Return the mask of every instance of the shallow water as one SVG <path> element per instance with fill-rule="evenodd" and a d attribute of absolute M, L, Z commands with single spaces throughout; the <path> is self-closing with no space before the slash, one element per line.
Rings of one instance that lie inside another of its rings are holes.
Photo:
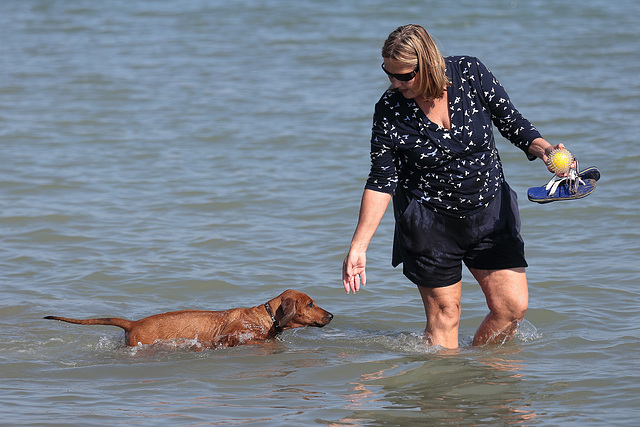
<path fill-rule="evenodd" d="M 640 109 L 637 2 L 468 1 L 395 3 L 354 1 L 181 2 L 117 1 L 111 2 L 26 0 L 0 3 L 0 159 L 0 267 L 4 295 L 0 308 L 0 420 L 8 425 L 312 425 L 466 425 L 489 424 L 558 425 L 634 425 L 640 415 L 639 308 L 639 218 L 636 122 Z M 550 141 L 563 142 L 585 166 L 597 164 L 603 175 L 595 194 L 579 201 L 538 205 L 526 201 L 526 189 L 549 179 L 543 164 L 529 162 L 503 139 L 499 143 L 507 179 L 519 195 L 529 267 L 530 308 L 515 340 L 496 348 L 471 348 L 471 337 L 486 311 L 483 295 L 466 274 L 464 281 L 460 350 L 448 352 L 427 347 L 421 336 L 425 318 L 417 290 L 390 263 L 393 218 L 388 213 L 369 248 L 368 285 L 357 295 L 344 295 L 339 270 L 353 231 L 367 169 L 372 108 L 388 82 L 379 68 L 381 43 L 393 28 L 409 22 L 422 23 L 433 33 L 445 54 L 471 54 L 480 57 L 504 84 L 516 105 Z M 41 320 L 44 315 L 141 317 L 169 310 L 245 307 L 261 304 L 289 287 L 305 292 L 336 316 L 328 327 L 291 330 L 266 345 L 197 352 L 181 346 L 124 347 L 122 333 L 117 328 L 79 326 Z"/>

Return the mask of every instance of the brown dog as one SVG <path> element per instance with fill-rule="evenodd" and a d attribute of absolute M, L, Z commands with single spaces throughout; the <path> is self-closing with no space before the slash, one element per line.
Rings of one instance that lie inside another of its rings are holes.
<path fill-rule="evenodd" d="M 331 313 L 315 305 L 314 301 L 306 294 L 293 290 L 288 290 L 264 304 L 250 308 L 237 308 L 223 311 L 185 310 L 153 315 L 136 321 L 118 318 L 74 319 L 55 316 L 47 316 L 43 319 L 49 319 L 84 325 L 107 325 L 120 327 L 125 330 L 125 343 L 129 346 L 149 344 L 159 341 L 176 339 L 195 340 L 207 347 L 217 348 L 256 343 L 274 337 L 284 330 L 307 326 L 323 327 L 329 323 L 333 317 Z"/>

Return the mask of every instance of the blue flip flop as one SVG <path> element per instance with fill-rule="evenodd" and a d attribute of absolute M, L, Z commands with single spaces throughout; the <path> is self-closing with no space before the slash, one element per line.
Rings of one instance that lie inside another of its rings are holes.
<path fill-rule="evenodd" d="M 570 171 L 569 176 L 560 178 L 555 175 L 545 186 L 529 188 L 527 194 L 530 201 L 538 203 L 547 203 L 560 200 L 573 200 L 583 198 L 594 192 L 596 187 L 596 181 L 600 179 L 600 171 L 595 167 L 590 167 L 578 173 L 576 170 Z"/>
<path fill-rule="evenodd" d="M 584 180 L 585 179 L 592 179 L 596 181 L 598 181 L 599 180 L 601 176 L 600 172 L 597 168 L 592 166 L 585 169 L 580 172 L 579 171 L 578 177 Z"/>
<path fill-rule="evenodd" d="M 593 179 L 581 179 L 576 188 L 568 184 L 567 179 L 555 181 L 559 183 L 552 193 L 547 186 L 535 187 L 529 188 L 527 193 L 529 201 L 540 203 L 547 203 L 560 200 L 573 200 L 583 198 L 594 192 L 596 187 L 596 181 Z"/>

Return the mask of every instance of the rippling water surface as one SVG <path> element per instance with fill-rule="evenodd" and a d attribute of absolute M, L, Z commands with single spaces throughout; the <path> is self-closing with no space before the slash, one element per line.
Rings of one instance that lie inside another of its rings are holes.
<path fill-rule="evenodd" d="M 637 123 L 640 109 L 637 2 L 629 0 L 568 2 L 538 1 L 379 2 L 351 1 L 63 1 L 25 0 L 0 3 L 0 274 L 3 292 L 0 307 L 0 420 L 10 425 L 480 425 L 631 425 L 637 423 L 640 393 L 639 228 Z M 423 343 L 424 313 L 417 290 L 390 263 L 393 217 L 387 214 L 369 250 L 368 286 L 355 296 L 343 294 L 339 270 L 354 228 L 367 169 L 372 109 L 388 82 L 379 68 L 381 43 L 391 30 L 410 21 L 428 26 L 445 54 L 478 55 L 499 78 L 518 107 L 550 141 L 563 142 L 585 165 L 598 165 L 603 176 L 594 195 L 579 201 L 538 205 L 526 201 L 526 189 L 549 179 L 543 164 L 529 162 L 504 140 L 498 141 L 508 180 L 519 195 L 529 262 L 530 308 L 515 340 L 496 348 L 472 348 L 471 337 L 487 310 L 480 289 L 465 275 L 460 350 L 453 352 L 434 351 Z M 259 305 L 288 288 L 304 291 L 336 316 L 327 328 L 290 330 L 266 345 L 197 352 L 178 346 L 125 347 L 119 328 L 77 326 L 41 320 L 51 314 L 74 317 L 117 316 L 135 319 L 159 312 L 188 308 L 221 309 Z"/>

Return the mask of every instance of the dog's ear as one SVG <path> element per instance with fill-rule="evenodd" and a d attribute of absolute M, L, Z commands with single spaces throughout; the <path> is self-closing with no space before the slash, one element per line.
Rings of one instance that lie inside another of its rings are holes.
<path fill-rule="evenodd" d="M 281 305 L 278 311 L 283 313 L 279 316 L 278 325 L 281 328 L 285 326 L 288 322 L 292 320 L 296 313 L 296 307 L 295 300 L 291 298 L 286 298 L 282 300 Z"/>

